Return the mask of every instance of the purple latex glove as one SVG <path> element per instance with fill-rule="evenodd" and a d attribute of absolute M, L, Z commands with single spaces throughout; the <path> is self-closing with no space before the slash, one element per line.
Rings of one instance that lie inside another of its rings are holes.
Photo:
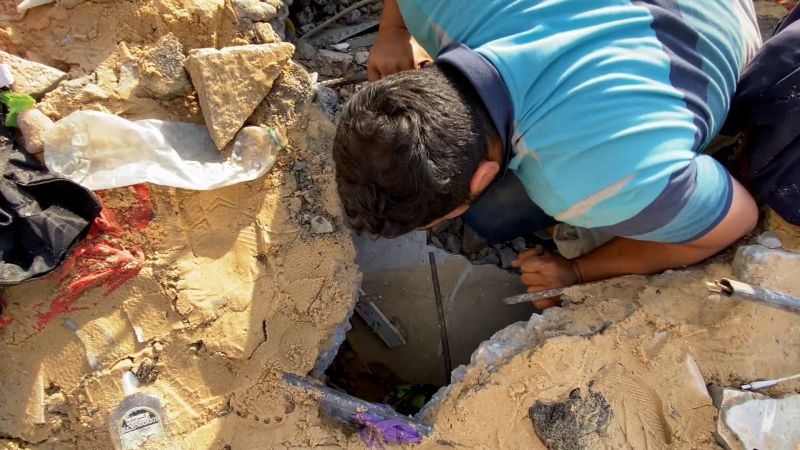
<path fill-rule="evenodd" d="M 353 419 L 363 427 L 360 432 L 361 438 L 365 445 L 372 450 L 384 449 L 384 444 L 419 444 L 421 441 L 421 436 L 409 425 L 401 421 L 389 419 L 383 420 L 372 414 L 364 412 L 355 415 Z"/>

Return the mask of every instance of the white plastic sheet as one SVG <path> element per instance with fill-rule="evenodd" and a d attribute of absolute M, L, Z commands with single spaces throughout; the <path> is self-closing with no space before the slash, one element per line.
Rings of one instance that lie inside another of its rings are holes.
<path fill-rule="evenodd" d="M 108 189 L 146 182 L 167 186 L 196 190 L 209 190 L 259 178 L 271 168 L 284 140 L 276 130 L 262 127 L 246 127 L 241 130 L 231 146 L 222 152 L 217 151 L 205 126 L 194 124 L 155 120 L 129 121 L 112 114 L 94 111 L 78 111 L 57 122 L 45 137 L 45 163 L 52 172 L 74 181 L 92 190 Z"/>

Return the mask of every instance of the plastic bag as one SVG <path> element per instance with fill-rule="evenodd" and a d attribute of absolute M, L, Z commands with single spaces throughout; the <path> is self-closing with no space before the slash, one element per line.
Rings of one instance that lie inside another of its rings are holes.
<path fill-rule="evenodd" d="M 239 132 L 233 144 L 221 152 L 217 151 L 206 127 L 196 124 L 150 120 L 132 122 L 111 114 L 94 111 L 78 111 L 57 122 L 45 137 L 45 163 L 52 172 L 74 181 L 92 190 L 108 189 L 146 182 L 167 186 L 196 190 L 209 190 L 259 178 L 271 168 L 284 140 L 276 130 L 262 127 L 245 127 Z"/>

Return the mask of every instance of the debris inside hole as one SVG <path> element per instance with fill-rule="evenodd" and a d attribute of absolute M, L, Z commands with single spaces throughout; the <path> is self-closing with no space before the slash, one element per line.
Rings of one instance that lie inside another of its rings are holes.
<path fill-rule="evenodd" d="M 356 241 L 363 276 L 360 301 L 366 302 L 384 318 L 383 322 L 372 319 L 367 322 L 359 314 L 361 303 L 350 320 L 352 326 L 332 363 L 324 374 L 329 386 L 370 402 L 388 404 L 404 415 L 415 415 L 440 388 L 450 383 L 449 373 L 445 378 L 444 356 L 434 296 L 428 252 L 435 253 L 453 369 L 469 364 L 471 355 L 481 343 L 509 325 L 526 320 L 535 312 L 531 304 L 504 305 L 502 299 L 525 291 L 518 276 L 493 265 L 474 265 L 461 256 L 451 255 L 427 245 L 425 233 L 420 233 L 398 240 Z M 385 335 L 387 327 L 400 334 L 394 339 Z M 393 246 L 390 259 L 381 247 L 387 245 Z M 403 342 L 390 348 L 392 342 Z"/>

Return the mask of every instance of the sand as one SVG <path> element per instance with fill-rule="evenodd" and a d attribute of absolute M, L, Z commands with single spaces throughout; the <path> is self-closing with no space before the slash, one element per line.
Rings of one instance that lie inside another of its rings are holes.
<path fill-rule="evenodd" d="M 106 206 L 123 219 L 125 233 L 111 242 L 118 248 L 142 247 L 146 258 L 143 270 L 133 279 L 106 297 L 103 289 L 90 289 L 71 306 L 76 309 L 58 315 L 39 332 L 35 306 L 46 312 L 59 284 L 55 276 L 3 291 L 2 297 L 8 305 L 4 318 L 9 321 L 0 331 L 0 426 L 1 446 L 110 449 L 107 416 L 123 397 L 120 380 L 125 369 L 148 371 L 154 380 L 144 388 L 162 397 L 166 410 L 166 425 L 178 448 L 281 448 L 350 442 L 336 427 L 323 424 L 304 396 L 289 390 L 278 380 L 282 371 L 306 375 L 313 367 L 320 352 L 329 347 L 333 331 L 352 310 L 358 279 L 352 242 L 340 219 L 329 152 L 334 125 L 313 107 L 307 73 L 290 63 L 250 122 L 278 127 L 290 140 L 272 171 L 263 179 L 210 192 L 194 192 L 150 186 L 154 218 L 142 230 L 134 226 L 129 214 L 140 202 L 133 187 L 106 191 L 103 196 Z M 46 96 L 41 109 L 55 120 L 79 109 L 100 109 L 132 119 L 155 118 L 203 122 L 194 94 L 160 99 L 138 86 L 147 80 L 126 75 L 148 67 L 148 58 L 161 36 L 172 33 L 186 52 L 194 48 L 244 44 L 226 1 L 148 1 L 86 2 L 69 11 L 52 5 L 29 11 L 24 20 L 0 27 L 0 36 L 11 40 L 8 51 L 68 71 L 72 80 Z M 319 215 L 333 222 L 336 231 L 322 236 L 310 233 L 310 217 Z M 305 160 L 308 183 L 298 186 L 294 164 Z"/>
<path fill-rule="evenodd" d="M 102 201 L 123 220 L 124 233 L 109 240 L 118 248 L 143 250 L 144 266 L 134 278 L 110 294 L 95 288 L 78 297 L 71 311 L 57 315 L 40 331 L 36 327 L 58 289 L 55 276 L 0 292 L 7 305 L 0 331 L 0 447 L 109 449 L 108 416 L 123 397 L 120 375 L 131 368 L 150 383 L 143 388 L 161 397 L 166 409 L 166 425 L 175 448 L 268 449 L 364 448 L 357 437 L 321 415 L 311 398 L 280 381 L 280 373 L 308 374 L 352 309 L 359 278 L 352 242 L 341 218 L 329 149 L 334 124 L 312 103 L 309 75 L 299 66 L 290 62 L 248 122 L 278 127 L 290 140 L 267 177 L 207 193 L 149 186 L 153 219 L 141 213 L 141 192 L 129 187 L 105 192 Z M 574 303 L 546 313 L 522 350 L 498 365 L 475 367 L 445 392 L 428 414 L 438 433 L 423 443 L 422 448 L 544 448 L 528 412 L 532 406 L 565 401 L 578 388 L 584 410 L 607 404 L 607 420 L 581 413 L 579 425 L 604 429 L 584 436 L 588 448 L 716 448 L 712 433 L 717 413 L 702 386 L 707 383 L 730 385 L 800 372 L 800 329 L 795 316 L 761 307 L 718 299 L 706 293 L 703 282 L 730 273 L 729 254 L 706 266 L 651 278 L 629 277 L 568 291 Z M 71 80 L 45 96 L 40 108 L 54 120 L 80 109 L 100 109 L 131 119 L 153 118 L 204 122 L 195 94 L 175 78 L 167 91 L 145 89 L 161 37 L 172 35 L 186 53 L 191 49 L 249 44 L 255 39 L 252 23 L 238 20 L 228 0 L 119 0 L 110 2 L 85 2 L 69 10 L 51 5 L 30 10 L 22 21 L 0 22 L 0 48 L 68 72 Z M 789 249 L 798 250 L 798 230 L 770 216 L 768 222 Z M 334 233 L 313 234 L 309 224 L 318 215 L 333 223 Z M 798 391 L 799 385 L 790 383 L 767 392 L 774 395 Z M 771 285 L 800 296 L 800 285 Z"/>

